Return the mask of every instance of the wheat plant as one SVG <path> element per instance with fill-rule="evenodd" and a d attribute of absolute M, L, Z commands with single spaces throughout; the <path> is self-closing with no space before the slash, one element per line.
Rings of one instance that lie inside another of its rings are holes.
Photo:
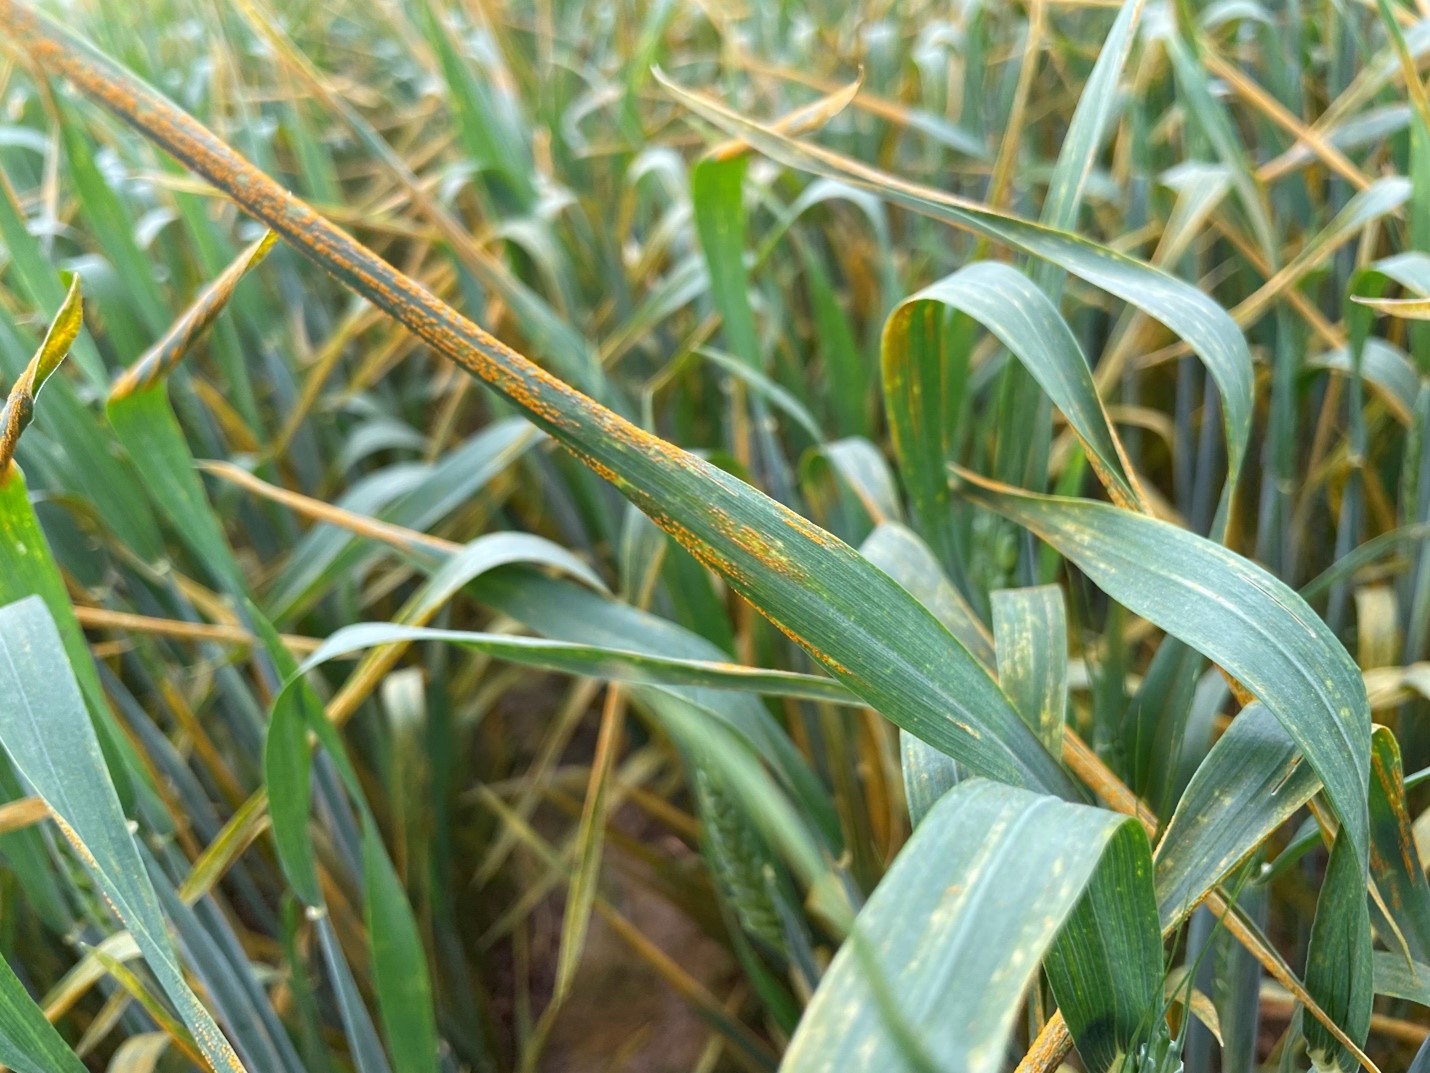
<path fill-rule="evenodd" d="M 0 706 L 0 1064 L 24 1073 L 772 1070 L 978 1073 L 1430 1070 L 1430 297 L 1430 9 L 1396 0 L 1058 0 L 820 3 L 144 0 L 132 4 L 0 2 Z"/>

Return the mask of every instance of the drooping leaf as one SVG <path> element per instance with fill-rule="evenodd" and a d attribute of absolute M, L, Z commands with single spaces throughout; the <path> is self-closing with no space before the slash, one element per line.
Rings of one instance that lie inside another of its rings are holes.
<path fill-rule="evenodd" d="M 994 262 L 977 262 L 926 288 L 898 305 L 884 327 L 881 351 L 885 402 L 896 455 L 924 533 L 948 556 L 956 556 L 946 466 L 951 459 L 954 426 L 959 417 L 953 395 L 965 374 L 955 365 L 956 355 L 949 351 L 961 342 L 944 324 L 949 309 L 964 314 L 992 333 L 1017 358 L 1066 417 L 1086 448 L 1087 456 L 1115 501 L 1141 509 L 1143 496 L 1129 470 L 1079 345 L 1051 300 L 1032 281 L 1009 266 Z"/>
<path fill-rule="evenodd" d="M 1160 917 L 1165 927 L 1186 920 L 1207 889 L 1223 878 L 1321 789 L 1319 780 L 1299 752 L 1293 738 L 1260 703 L 1250 705 L 1236 717 L 1199 766 L 1181 798 L 1156 852 L 1156 884 Z"/>
<path fill-rule="evenodd" d="M 576 644 L 631 649 L 662 658 L 718 662 L 728 657 L 712 642 L 671 622 L 606 597 L 585 587 L 515 567 L 484 574 L 469 590 L 476 600 L 517 620 L 549 638 Z M 733 691 L 674 685 L 631 688 L 679 698 L 688 708 L 729 727 L 755 755 L 763 758 L 809 819 L 810 826 L 822 832 L 831 846 L 839 843 L 838 825 L 828 794 L 783 729 L 755 697 Z"/>
<path fill-rule="evenodd" d="M 1219 664 L 1275 715 L 1318 774 L 1362 864 L 1368 866 L 1369 709 L 1360 672 L 1335 635 L 1291 589 L 1256 565 L 1216 543 L 1164 522 L 1090 501 L 1035 495 L 968 479 L 963 494 L 1029 528 L 1073 562 L 1114 599 L 1152 621 Z"/>
<path fill-rule="evenodd" d="M 781 163 L 874 192 L 882 198 L 971 231 L 1047 261 L 1133 305 L 1176 332 L 1206 364 L 1221 393 L 1228 458 L 1228 480 L 1224 488 L 1220 516 L 1223 525 L 1244 456 L 1250 429 L 1253 381 L 1250 354 L 1242 334 L 1225 310 L 1197 289 L 1139 261 L 1065 232 L 1030 223 L 936 189 L 912 183 L 760 124 L 712 100 L 683 90 L 657 71 L 665 88 L 695 113 Z"/>
<path fill-rule="evenodd" d="M 844 704 L 860 703 L 842 684 L 827 678 L 795 672 L 767 670 L 734 664 L 656 656 L 636 651 L 510 635 L 438 629 L 392 623 L 366 623 L 345 627 L 331 636 L 300 667 L 305 672 L 322 663 L 371 648 L 420 641 L 436 641 L 474 649 L 496 657 L 540 669 L 613 680 L 662 685 L 678 685 L 737 690 Z"/>

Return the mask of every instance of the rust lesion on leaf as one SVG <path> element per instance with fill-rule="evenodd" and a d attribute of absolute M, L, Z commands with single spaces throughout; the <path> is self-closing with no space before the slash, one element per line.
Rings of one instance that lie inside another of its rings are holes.
<path fill-rule="evenodd" d="M 223 312 L 242 277 L 265 258 L 277 240 L 277 234 L 270 230 L 246 249 L 217 277 L 207 285 L 160 339 L 137 361 L 117 379 L 110 391 L 110 402 L 116 401 L 157 384 L 172 372 Z"/>
<path fill-rule="evenodd" d="M 719 535 L 757 560 L 760 565 L 781 576 L 797 582 L 808 581 L 808 571 L 790 555 L 783 541 L 736 517 L 722 507 L 712 506 L 707 508 L 712 525 Z"/>
<path fill-rule="evenodd" d="M 846 543 L 832 533 L 815 524 L 808 519 L 794 511 L 786 509 L 782 511 L 782 521 L 802 537 L 828 550 L 839 552 L 851 551 Z"/>
<path fill-rule="evenodd" d="M 1391 761 L 1382 749 L 1377 747 L 1371 749 L 1372 779 L 1383 788 L 1386 804 L 1394 820 L 1394 839 L 1400 859 L 1399 864 L 1406 874 L 1414 876 L 1423 868 L 1413 839 L 1406 836 L 1411 829 L 1411 820 L 1405 804 L 1404 788 L 1398 761 Z M 1371 841 L 1371 859 L 1382 857 L 1380 843 Z M 1391 889 L 1381 892 L 1394 901 L 1398 891 Z"/>
<path fill-rule="evenodd" d="M 79 89 L 231 198 L 239 207 L 291 243 L 295 250 L 402 324 L 426 344 L 487 384 L 645 512 L 707 568 L 721 576 L 783 632 L 844 681 L 867 686 L 867 680 L 815 644 L 755 599 L 772 581 L 824 592 L 817 570 L 806 561 L 821 552 L 855 556 L 842 541 L 703 460 L 662 439 L 571 387 L 449 306 L 259 171 L 205 127 L 50 21 L 7 0 L 0 0 L 0 23 L 41 68 L 70 79 Z M 694 493 L 703 496 L 677 519 L 668 502 Z M 682 488 L 681 477 L 693 478 L 699 487 Z"/>
<path fill-rule="evenodd" d="M 848 668 L 813 643 L 773 616 L 765 613 L 772 625 L 788 638 L 811 655 L 817 661 L 842 678 L 849 680 L 858 680 L 857 676 L 851 673 Z"/>

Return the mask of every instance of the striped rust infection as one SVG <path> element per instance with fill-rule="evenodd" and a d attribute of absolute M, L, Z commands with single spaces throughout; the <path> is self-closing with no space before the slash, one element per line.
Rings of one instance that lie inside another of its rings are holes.
<path fill-rule="evenodd" d="M 247 272 L 263 260 L 277 240 L 277 235 L 271 230 L 245 250 L 217 277 L 205 287 L 194 301 L 174 323 L 161 339 L 116 380 L 108 398 L 114 402 L 159 383 L 173 371 L 195 344 L 210 328 L 227 305 L 238 283 Z"/>
<path fill-rule="evenodd" d="M 199 122 L 46 17 L 9 0 L 0 0 L 0 30 L 47 72 L 67 78 L 84 93 L 223 192 L 249 214 L 291 243 L 299 253 L 400 322 L 431 348 L 479 378 L 626 496 L 705 564 L 722 575 L 776 625 L 833 672 L 856 684 L 865 680 L 777 612 L 760 605 L 758 570 L 786 585 L 812 586 L 812 572 L 802 560 L 804 552 L 829 554 L 855 561 L 858 554 L 833 536 L 707 462 L 655 436 L 568 385 L 477 325 L 361 244 L 253 166 Z M 668 509 L 691 477 L 699 482 L 703 502 L 676 518 Z M 757 526 L 744 519 L 756 501 L 774 524 Z"/>

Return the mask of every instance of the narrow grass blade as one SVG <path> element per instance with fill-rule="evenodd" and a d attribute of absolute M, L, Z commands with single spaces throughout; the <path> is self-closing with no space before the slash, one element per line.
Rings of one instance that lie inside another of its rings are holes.
<path fill-rule="evenodd" d="M 246 581 L 195 469 L 193 456 L 161 381 L 112 397 L 107 407 L 109 419 L 121 443 L 140 467 L 150 496 L 185 543 L 195 558 L 224 590 L 236 597 L 246 592 Z"/>
<path fill-rule="evenodd" d="M 482 575 L 501 566 L 517 563 L 555 568 L 599 591 L 604 589 L 603 583 L 590 567 L 572 553 L 545 539 L 524 533 L 490 533 L 476 539 L 459 550 L 439 566 L 403 605 L 394 619 L 396 625 L 420 627 L 427 625 L 460 591 Z M 350 676 L 348 682 L 330 705 L 328 716 L 341 725 L 371 693 L 376 684 L 394 667 L 408 648 L 410 640 L 398 639 L 367 654 Z"/>
<path fill-rule="evenodd" d="M 1077 106 L 1063 141 L 1043 205 L 1042 222 L 1052 228 L 1064 231 L 1074 230 L 1088 179 L 1118 102 L 1118 81 L 1130 55 L 1145 0 L 1125 0 L 1104 42 L 1092 71 L 1082 89 Z"/>
<path fill-rule="evenodd" d="M 1418 298 L 1386 299 L 1352 296 L 1352 300 L 1366 306 L 1378 313 L 1408 320 L 1430 320 L 1430 298 Z"/>
<path fill-rule="evenodd" d="M 934 553 L 912 531 L 894 522 L 880 525 L 863 544 L 860 552 L 901 584 L 939 619 L 984 666 L 992 668 L 995 663 L 994 643 L 983 623 L 943 572 Z M 964 777 L 956 760 L 901 729 L 899 733 L 901 770 L 910 820 L 917 827 L 937 801 Z"/>
<path fill-rule="evenodd" d="M 379 520 L 425 532 L 447 517 L 506 472 L 540 441 L 540 434 L 521 418 L 504 418 L 490 424 L 450 450 L 430 466 L 400 463 L 370 474 L 352 487 L 340 504 L 350 510 L 373 515 Z M 321 524 L 305 533 L 265 601 L 274 621 L 282 621 L 302 611 L 338 580 L 371 560 L 372 550 L 348 531 Z"/>
<path fill-rule="evenodd" d="M 263 965 L 254 963 L 221 906 L 227 892 L 186 904 L 164 876 L 151 873 L 160 902 L 174 929 L 175 939 L 183 953 L 197 990 L 216 1019 L 225 1027 L 247 1068 L 269 1070 L 275 1073 L 308 1073 L 297 1054 L 264 986 Z"/>
<path fill-rule="evenodd" d="M 144 1011 L 160 1028 L 180 1052 L 194 1065 L 200 1065 L 204 1059 L 186 1028 L 170 1013 L 161 1000 L 139 976 L 124 962 L 107 953 L 101 946 L 92 949 L 92 954 L 118 987 Z"/>
<path fill-rule="evenodd" d="M 267 621 L 250 605 L 250 613 L 286 683 L 274 702 L 264 751 L 265 771 L 275 843 L 284 872 L 297 895 L 326 919 L 326 906 L 308 826 L 311 809 L 312 751 L 308 735 L 313 735 L 326 751 L 361 817 L 364 909 L 380 1018 L 394 1073 L 435 1073 L 439 1046 L 425 952 L 411 905 L 381 839 L 380 831 L 340 738 L 311 687 L 295 667 Z M 360 1052 L 372 1050 L 366 1011 L 353 1007 L 344 1015 L 351 1039 Z M 330 972 L 341 987 L 348 972 L 339 947 L 328 952 Z M 375 1054 L 366 1063 L 374 1072 L 387 1065 Z"/>
<path fill-rule="evenodd" d="M 554 1016 L 561 1003 L 570 995 L 585 952 L 592 911 L 598 891 L 609 809 L 608 796 L 622 741 L 627 709 L 626 695 L 619 688 L 607 688 L 584 801 L 575 836 L 575 864 L 567 891 L 567 902 L 563 916 L 552 1006 L 547 1016 Z"/>
<path fill-rule="evenodd" d="M 824 395 L 838 433 L 851 436 L 869 436 L 872 430 L 868 364 L 857 343 L 849 319 L 837 300 L 833 284 L 818 255 L 803 242 L 797 245 L 801 257 L 824 367 Z"/>
<path fill-rule="evenodd" d="M 877 526 L 859 548 L 862 554 L 901 585 L 934 615 L 982 665 L 991 669 L 997 665 L 993 637 L 979 615 L 943 572 L 932 549 L 911 530 L 894 520 Z"/>
<path fill-rule="evenodd" d="M 321 914 L 315 923 L 325 962 L 339 1009 L 339 1013 L 357 1073 L 392 1073 L 391 1067 L 347 961 L 343 954 L 340 942 L 329 917 Z"/>
<path fill-rule="evenodd" d="M 92 502 L 116 537 L 145 560 L 157 559 L 162 544 L 145 497 L 131 469 L 114 455 L 106 434 L 74 386 L 64 377 L 49 377 L 44 406 L 33 413 L 37 431 L 64 445 L 63 453 L 52 459 L 65 482 Z M 23 387 L 30 378 L 29 366 L 20 363 L 19 350 L 12 354 L 10 346 L 0 346 L 0 372 L 13 377 L 15 387 Z M 87 335 L 81 332 L 73 341 L 75 354 L 94 353 Z M 44 278 L 55 291 L 56 308 L 66 299 L 54 277 L 47 273 Z M 4 212 L 0 211 L 0 237 L 5 237 Z M 0 185 L 0 210 L 5 205 L 4 188 Z M 29 393 L 30 402 L 24 408 L 33 411 L 33 393 Z M 19 253 L 11 244 L 12 256 Z M 9 417 L 0 426 L 9 425 Z"/>
<path fill-rule="evenodd" d="M 651 690 L 642 699 L 696 768 L 710 771 L 729 792 L 741 800 L 754 825 L 783 856 L 806 891 L 806 903 L 838 936 L 846 933 L 853 917 L 850 894 L 829 855 L 826 842 L 815 833 L 809 820 L 794 807 L 790 798 L 767 772 L 760 756 L 709 712 L 676 694 Z"/>
<path fill-rule="evenodd" d="M 366 149 L 434 224 L 462 265 L 485 286 L 505 297 L 518 317 L 524 335 L 531 340 L 535 351 L 552 362 L 569 379 L 589 392 L 600 393 L 606 388 L 594 356 L 583 340 L 541 296 L 474 241 L 464 224 L 441 202 L 433 198 L 424 182 L 414 174 L 403 158 L 347 99 L 334 91 L 273 18 L 250 0 L 236 0 L 235 6 L 325 107 L 339 116 Z"/>
<path fill-rule="evenodd" d="M 702 348 L 696 352 L 699 357 L 714 364 L 745 385 L 755 397 L 783 413 L 808 434 L 814 443 L 823 443 L 826 439 L 825 434 L 803 403 L 786 389 L 750 365 L 731 355 L 706 348 Z"/>
<path fill-rule="evenodd" d="M 1358 1046 L 1368 1037 L 1374 996 L 1370 915 L 1359 851 L 1339 836 L 1332 848 L 1311 931 L 1305 976 L 1306 988 L 1320 1006 Z M 1308 1019 L 1303 1027 L 1312 1064 L 1319 1071 L 1338 1069 L 1346 1073 L 1357 1068 L 1358 1062 L 1318 1019 Z"/>
<path fill-rule="evenodd" d="M 4 958 L 0 958 L 0 1061 L 17 1073 L 84 1073 L 85 1066 L 69 1047 L 35 1002 Z"/>
<path fill-rule="evenodd" d="M 55 372 L 69 353 L 83 326 L 82 299 L 82 287 L 80 275 L 73 273 L 64 300 L 48 328 L 39 350 L 32 360 L 30 376 L 30 389 L 36 398 L 46 382 Z"/>
<path fill-rule="evenodd" d="M 53 619 L 39 598 L 31 597 L 0 609 L 0 695 L 8 699 L 0 713 L 0 739 L 19 772 L 49 804 L 67 838 L 138 943 L 150 967 L 215 1071 L 243 1072 L 238 1057 L 188 985 L 174 953 L 160 907 L 116 795 Z"/>
<path fill-rule="evenodd" d="M 1134 1062 L 1143 1053 L 1153 1054 L 1167 1045 L 1163 992 L 1163 947 L 1153 883 L 1153 864 L 1146 832 L 1136 823 L 1122 826 L 1105 848 L 1095 873 L 1051 948 L 1045 965 L 1053 992 L 1086 1067 L 1096 1071 L 1114 1070 L 1124 1059 Z"/>
<path fill-rule="evenodd" d="M 938 800 L 962 780 L 962 774 L 956 761 L 928 745 L 916 737 L 901 731 L 899 737 L 901 770 L 910 823 L 915 827 L 922 823 Z"/>
<path fill-rule="evenodd" d="M 749 366 L 759 370 L 762 365 L 749 293 L 749 274 L 745 260 L 746 233 L 747 229 L 743 195 L 748 157 L 742 154 L 726 158 L 712 157 L 701 161 L 693 168 L 691 176 L 691 200 L 697 229 L 707 265 L 712 299 L 721 318 L 727 349 Z"/>
<path fill-rule="evenodd" d="M 265 259 L 278 238 L 270 230 L 245 250 L 216 278 L 210 282 L 156 343 L 117 379 L 109 394 L 111 403 L 160 383 L 182 362 L 191 349 L 202 339 L 227 306 L 240 280 Z"/>
<path fill-rule="evenodd" d="M 1183 95 L 1184 107 L 1190 119 L 1205 137 L 1228 170 L 1231 182 L 1262 252 L 1271 259 L 1277 256 L 1278 248 L 1264 189 L 1251 169 L 1237 131 L 1225 108 L 1213 97 L 1206 70 L 1180 36 L 1169 34 L 1163 40 Z"/>
<path fill-rule="evenodd" d="M 378 996 L 378 1008 L 395 1073 L 436 1073 L 439 1067 L 438 1050 L 439 1046 L 431 984 L 421 935 L 406 893 L 383 844 L 375 820 L 365 814 L 363 829 L 364 912 L 372 953 L 372 977 Z"/>
<path fill-rule="evenodd" d="M 18 278 L 18 289 L 33 307 L 40 308 L 60 308 L 66 301 L 65 289 L 60 286 L 58 275 L 47 260 L 37 239 L 28 228 L 14 191 L 5 175 L 0 171 L 0 234 L 10 259 L 9 268 Z M 78 339 L 76 349 L 76 363 L 93 386 L 103 384 L 105 377 L 102 359 L 89 339 Z"/>
<path fill-rule="evenodd" d="M 307 718 L 302 713 L 300 705 L 318 703 L 305 684 L 298 684 L 293 702 L 276 708 L 270 718 L 264 749 L 264 780 L 268 795 L 274 841 L 279 862 L 291 890 L 307 907 L 321 907 L 324 901 L 315 854 L 308 833 L 312 796 Z"/>
<path fill-rule="evenodd" d="M 135 224 L 128 205 L 119 197 L 100 167 L 93 143 L 85 134 L 73 103 L 62 104 L 58 111 L 60 134 L 65 147 L 68 178 L 74 188 L 79 209 L 100 242 L 104 257 L 113 267 L 118 277 L 120 300 L 106 311 L 113 323 L 111 330 L 130 354 L 139 352 L 142 346 L 129 346 L 143 332 L 158 333 L 166 321 L 159 283 L 137 241 Z"/>
<path fill-rule="evenodd" d="M 423 0 L 414 6 L 417 22 L 437 56 L 455 112 L 461 137 L 474 163 L 501 178 L 500 193 L 510 199 L 517 210 L 529 212 L 537 198 L 536 177 L 530 152 L 514 125 L 514 116 L 483 79 L 485 65 L 474 63 L 471 56 L 463 54 L 458 45 L 465 39 L 459 26 L 444 23 L 438 12 L 448 13 L 444 7 Z"/>

